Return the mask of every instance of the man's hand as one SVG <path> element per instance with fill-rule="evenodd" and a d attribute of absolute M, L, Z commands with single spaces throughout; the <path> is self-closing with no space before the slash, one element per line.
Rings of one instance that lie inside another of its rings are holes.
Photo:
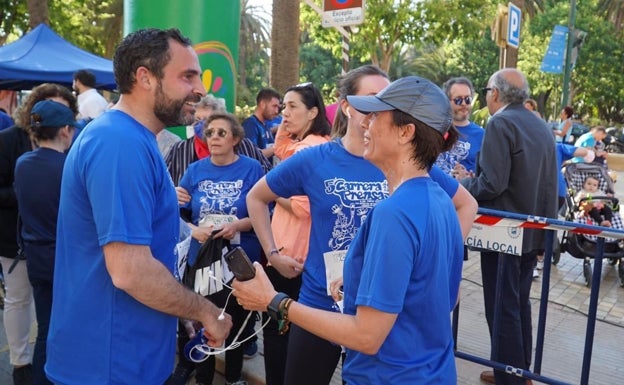
<path fill-rule="evenodd" d="M 206 319 L 201 320 L 204 330 L 204 334 L 208 340 L 207 344 L 212 347 L 219 347 L 223 346 L 232 326 L 232 320 L 230 315 L 226 313 L 223 313 L 223 319 L 218 319 L 219 315 L 210 314 Z"/>

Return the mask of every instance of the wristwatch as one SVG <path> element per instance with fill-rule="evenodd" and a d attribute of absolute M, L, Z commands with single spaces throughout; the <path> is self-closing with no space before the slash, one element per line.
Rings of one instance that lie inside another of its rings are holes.
<path fill-rule="evenodd" d="M 273 319 L 277 321 L 282 321 L 282 316 L 280 312 L 280 305 L 284 299 L 290 298 L 287 294 L 280 292 L 275 295 L 275 296 L 268 305 L 267 310 L 269 316 Z"/>

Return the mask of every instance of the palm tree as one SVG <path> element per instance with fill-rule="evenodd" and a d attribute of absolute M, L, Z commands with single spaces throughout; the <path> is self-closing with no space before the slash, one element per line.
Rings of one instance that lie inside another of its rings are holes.
<path fill-rule="evenodd" d="M 112 0 L 106 7 L 100 16 L 102 27 L 102 34 L 104 49 L 104 56 L 110 58 L 113 56 L 116 45 L 122 39 L 123 23 L 123 18 L 124 0 Z"/>
<path fill-rule="evenodd" d="M 543 12 L 544 8 L 544 4 L 543 0 L 511 0 L 511 2 L 519 8 L 530 17 L 532 17 L 538 12 Z M 518 49 L 512 48 L 508 48 L 507 53 L 505 67 L 516 67 L 518 59 Z"/>
<path fill-rule="evenodd" d="M 273 0 L 273 5 L 272 12 L 273 18 L 271 36 L 271 46 L 270 83 L 272 87 L 282 93 L 286 88 L 298 82 L 299 76 L 299 30 L 300 0 Z"/>
<path fill-rule="evenodd" d="M 600 14 L 604 15 L 609 21 L 613 23 L 617 32 L 621 31 L 624 18 L 624 0 L 600 0 L 598 7 Z"/>
<path fill-rule="evenodd" d="M 49 25 L 49 19 L 48 15 L 49 13 L 48 4 L 48 0 L 27 0 L 27 7 L 29 15 L 29 25 L 30 29 L 33 29 L 42 23 Z"/>
<path fill-rule="evenodd" d="M 239 85 L 244 88 L 247 88 L 247 60 L 265 54 L 270 45 L 270 36 L 269 27 L 271 23 L 269 19 L 270 16 L 262 7 L 250 5 L 248 0 L 241 0 L 241 10 L 239 40 L 239 61 L 238 65 L 239 77 Z"/>

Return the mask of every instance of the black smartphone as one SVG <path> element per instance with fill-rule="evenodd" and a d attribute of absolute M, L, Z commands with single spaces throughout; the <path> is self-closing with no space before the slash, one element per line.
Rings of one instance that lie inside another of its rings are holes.
<path fill-rule="evenodd" d="M 230 270 L 234 275 L 236 279 L 240 281 L 244 281 L 249 280 L 255 277 L 255 268 L 248 257 L 244 251 L 240 246 L 236 246 L 227 252 L 224 256 L 224 258 Z"/>

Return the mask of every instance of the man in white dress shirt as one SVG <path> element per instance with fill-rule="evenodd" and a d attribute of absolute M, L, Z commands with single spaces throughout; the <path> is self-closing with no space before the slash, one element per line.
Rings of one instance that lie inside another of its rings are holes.
<path fill-rule="evenodd" d="M 108 101 L 95 89 L 96 83 L 95 75 L 91 72 L 83 69 L 76 72 L 73 76 L 73 90 L 76 91 L 78 104 L 79 113 L 77 119 L 94 119 L 105 111 L 108 106 Z"/>

